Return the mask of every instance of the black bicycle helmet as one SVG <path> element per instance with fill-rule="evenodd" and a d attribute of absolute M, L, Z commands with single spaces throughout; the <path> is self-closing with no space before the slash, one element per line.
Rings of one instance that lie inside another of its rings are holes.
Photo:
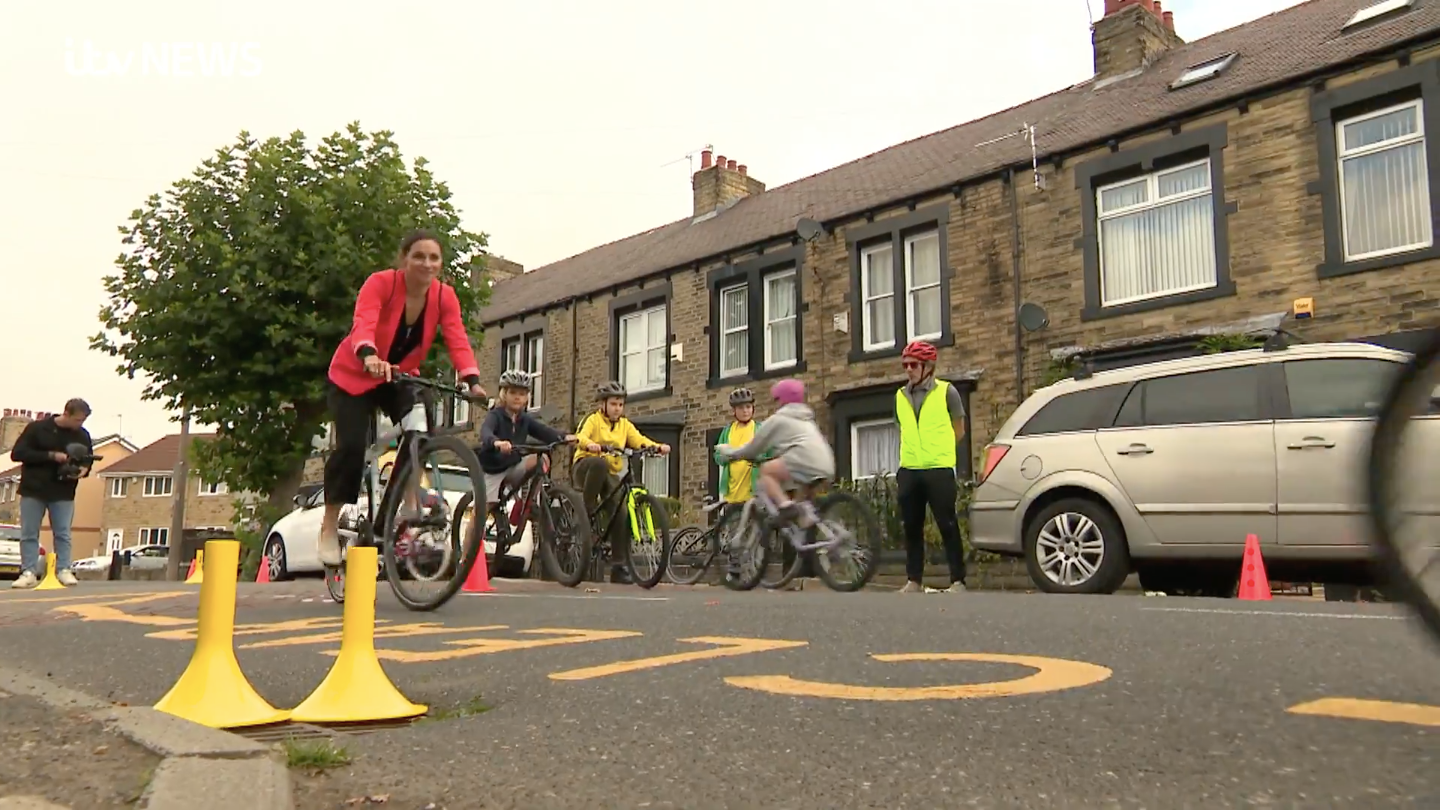
<path fill-rule="evenodd" d="M 756 401 L 752 390 L 746 387 L 742 387 L 736 389 L 729 394 L 729 402 L 730 406 L 734 407 L 746 404 L 752 404 Z"/>
<path fill-rule="evenodd" d="M 528 391 L 532 389 L 532 379 L 530 374 L 523 370 L 516 369 L 512 369 L 504 372 L 500 375 L 499 384 L 501 388 L 505 388 L 520 389 Z"/>
<path fill-rule="evenodd" d="M 627 398 L 627 392 L 625 386 L 621 383 L 617 381 L 607 381 L 597 386 L 596 394 L 598 400 L 603 400 L 613 397 Z"/>

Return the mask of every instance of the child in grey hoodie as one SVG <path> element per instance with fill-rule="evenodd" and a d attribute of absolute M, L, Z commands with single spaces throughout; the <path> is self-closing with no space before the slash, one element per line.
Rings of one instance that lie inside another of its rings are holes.
<path fill-rule="evenodd" d="M 832 479 L 835 473 L 835 461 L 832 448 L 816 424 L 813 410 L 804 404 L 805 390 L 803 382 L 795 379 L 784 379 L 771 386 L 771 394 L 781 407 L 759 427 L 751 441 L 739 448 L 724 445 L 716 446 L 716 454 L 728 460 L 756 461 L 763 453 L 775 456 L 760 466 L 760 483 L 779 508 L 782 519 L 792 520 L 798 512 L 787 491 L 798 485 L 803 486 Z"/>

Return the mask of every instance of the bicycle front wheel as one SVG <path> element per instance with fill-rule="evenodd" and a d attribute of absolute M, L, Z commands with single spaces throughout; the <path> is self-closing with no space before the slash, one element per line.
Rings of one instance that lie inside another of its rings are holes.
<path fill-rule="evenodd" d="M 633 501 L 633 511 L 630 516 L 631 541 L 627 558 L 627 565 L 635 584 L 644 589 L 653 588 L 665 574 L 670 549 L 669 530 L 669 515 L 664 505 L 650 493 L 637 493 Z"/>
<path fill-rule="evenodd" d="M 538 533 L 538 544 L 542 563 L 548 573 L 560 584 L 566 587 L 576 587 L 583 579 L 592 556 L 593 543 L 589 519 L 582 495 L 573 488 L 552 479 L 547 487 L 538 494 L 538 501 L 533 508 L 538 511 L 538 519 L 535 523 Z"/>
<path fill-rule="evenodd" d="M 807 544 L 835 541 L 833 546 L 818 548 L 811 552 L 819 578 L 832 590 L 843 592 L 858 591 L 871 581 L 878 567 L 878 551 L 880 547 L 880 528 L 875 513 L 849 491 L 837 490 L 819 499 L 815 504 L 819 519 L 808 532 Z"/>
<path fill-rule="evenodd" d="M 1395 591 L 1411 605 L 1434 638 L 1440 641 L 1440 510 L 1435 495 L 1440 475 L 1440 352 L 1440 332 L 1436 333 L 1397 377 L 1385 401 L 1371 441 L 1368 470 L 1369 503 L 1374 543 L 1382 574 Z"/>
<path fill-rule="evenodd" d="M 385 530 L 385 572 L 398 601 L 412 611 L 433 611 L 457 594 L 482 550 L 484 519 L 468 520 L 469 530 L 460 534 L 451 530 L 465 518 L 458 506 L 467 493 L 474 504 L 485 504 L 483 472 L 473 451 L 456 436 L 426 436 L 417 441 L 417 453 L 404 468 L 393 473 L 382 519 Z"/>

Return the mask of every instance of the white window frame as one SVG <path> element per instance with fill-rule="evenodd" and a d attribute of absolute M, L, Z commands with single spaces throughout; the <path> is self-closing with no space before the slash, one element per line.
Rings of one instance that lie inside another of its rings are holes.
<path fill-rule="evenodd" d="M 197 494 L 203 497 L 223 495 L 228 494 L 228 485 L 223 482 L 207 482 L 200 478 L 198 485 Z"/>
<path fill-rule="evenodd" d="M 531 376 L 532 386 L 528 410 L 538 410 L 543 404 L 544 338 L 544 334 L 533 334 L 525 338 L 523 361 L 527 370 Z"/>
<path fill-rule="evenodd" d="M 139 529 L 139 537 L 137 546 L 154 545 L 160 545 L 168 547 L 168 539 L 169 527 L 147 527 Z"/>
<path fill-rule="evenodd" d="M 1342 32 L 1348 32 L 1350 28 L 1391 13 L 1412 8 L 1415 0 L 1380 0 L 1371 5 L 1356 11 L 1342 27 Z"/>
<path fill-rule="evenodd" d="M 897 341 L 894 331 L 897 326 L 892 316 L 892 334 L 888 339 L 876 342 L 872 338 L 874 331 L 874 325 L 871 321 L 871 303 L 878 301 L 888 301 L 893 311 L 895 290 L 893 281 L 894 259 L 892 242 L 887 241 L 861 250 L 860 255 L 862 346 L 867 351 L 874 351 L 894 347 Z M 870 267 L 871 257 L 887 251 L 891 257 L 891 292 L 874 296 L 870 289 L 871 272 Z"/>
<path fill-rule="evenodd" d="M 667 304 L 661 304 L 622 316 L 616 324 L 618 349 L 617 366 L 617 377 L 623 383 L 629 376 L 625 373 L 627 360 L 638 357 L 640 361 L 647 363 L 645 367 L 648 374 L 648 353 L 657 349 L 666 350 L 668 346 L 668 328 L 666 329 L 665 340 L 661 344 L 651 345 L 649 341 L 650 318 L 654 317 L 667 318 Z M 645 340 L 642 348 L 637 352 L 627 352 L 623 340 L 627 328 L 634 330 L 635 326 L 625 327 L 626 323 L 637 324 L 643 321 Z M 627 392 L 630 396 L 641 393 L 663 389 L 667 383 L 666 377 L 667 370 L 658 381 L 649 381 L 642 386 L 629 388 Z"/>
<path fill-rule="evenodd" d="M 13 497 L 15 486 L 14 482 L 10 481 L 0 482 L 0 503 L 7 503 L 14 499 Z"/>
<path fill-rule="evenodd" d="M 453 397 L 451 408 L 451 419 L 453 425 L 462 425 L 469 422 L 470 414 L 470 401 L 459 395 Z"/>
<path fill-rule="evenodd" d="M 116 499 L 122 499 L 128 497 L 128 490 L 130 481 L 129 477 L 123 476 L 118 476 L 110 479 L 109 497 Z"/>
<path fill-rule="evenodd" d="M 1156 170 L 1145 174 L 1095 188 L 1097 258 L 1101 306 L 1107 308 L 1143 301 L 1162 299 L 1200 290 L 1211 289 L 1218 285 L 1220 257 L 1216 256 L 1211 281 L 1178 288 L 1113 300 L 1107 299 L 1104 287 L 1104 249 L 1102 225 L 1104 221 L 1201 197 L 1212 197 L 1214 191 L 1211 161 L 1208 156 L 1200 160 Z M 1192 169 L 1198 166 L 1205 166 L 1206 184 L 1203 188 L 1171 195 L 1160 199 L 1158 177 Z M 1103 194 L 1110 189 L 1132 185 L 1141 179 L 1145 180 L 1147 188 L 1146 202 L 1105 211 L 1103 204 Z M 1213 242 L 1218 224 L 1212 219 L 1210 237 Z"/>
<path fill-rule="evenodd" d="M 892 426 L 896 427 L 897 445 L 897 471 L 898 469 L 899 441 L 898 424 L 894 418 L 878 418 L 852 421 L 849 426 L 851 443 L 850 463 L 851 481 L 870 480 L 877 476 L 873 474 L 863 476 L 859 475 L 857 466 L 858 456 L 856 449 L 859 443 L 859 434 L 861 429 L 869 427 Z"/>
<path fill-rule="evenodd" d="M 792 284 L 792 315 L 774 319 L 770 318 L 770 303 L 772 299 L 772 284 L 777 281 L 797 278 L 797 271 L 792 268 L 767 275 L 762 278 L 763 291 L 762 302 L 762 317 L 764 321 L 764 364 L 766 371 L 797 366 L 800 351 L 800 335 L 798 327 L 799 309 L 799 283 Z M 795 337 L 795 357 L 785 360 L 777 361 L 773 359 L 774 344 L 771 337 L 773 326 L 785 322 L 796 322 Z"/>
<path fill-rule="evenodd" d="M 153 475 L 144 477 L 143 492 L 143 497 L 168 497 L 173 495 L 173 476 L 163 475 Z M 164 482 L 164 492 L 159 491 L 161 487 L 160 481 Z"/>
<path fill-rule="evenodd" d="M 501 349 L 501 372 L 522 368 L 523 357 L 522 352 L 522 338 L 516 337 L 503 341 Z"/>
<path fill-rule="evenodd" d="M 725 348 L 725 339 L 732 334 L 749 332 L 750 326 L 748 321 L 749 311 L 748 285 L 743 283 L 722 288 L 718 292 L 719 320 L 719 342 L 717 348 L 719 356 L 719 377 L 724 378 L 744 375 L 750 372 L 748 346 L 739 366 L 727 368 L 725 364 L 727 355 Z M 726 304 L 726 297 L 737 292 L 744 301 L 745 322 L 738 325 L 728 323 L 727 315 L 729 308 Z"/>
<path fill-rule="evenodd" d="M 1335 140 L 1336 160 L 1336 183 L 1338 189 L 1341 239 L 1344 261 L 1353 262 L 1416 251 L 1431 247 L 1434 243 L 1433 227 L 1431 227 L 1429 238 L 1417 243 L 1360 254 L 1350 254 L 1348 223 L 1345 219 L 1346 207 L 1344 164 L 1346 160 L 1370 155 L 1414 144 L 1420 143 L 1427 156 L 1427 171 L 1421 173 L 1423 202 L 1427 211 L 1431 208 L 1431 190 L 1429 186 L 1428 164 L 1423 99 L 1418 98 L 1375 111 L 1350 117 L 1336 122 Z M 1347 151 L 1344 138 L 1345 128 L 1368 120 L 1381 117 L 1412 107 L 1416 110 L 1416 133 Z M 1431 218 L 1424 220 L 1429 224 Z"/>
<path fill-rule="evenodd" d="M 903 241 L 904 250 L 906 298 L 906 327 L 907 341 L 939 339 L 943 333 L 946 303 L 942 297 L 939 301 L 940 312 L 937 320 L 940 324 L 940 331 L 922 334 L 917 334 L 915 330 L 916 293 L 930 289 L 941 289 L 944 269 L 944 256 L 940 257 L 939 273 L 934 283 L 921 286 L 914 286 L 914 246 L 920 241 L 934 238 L 939 253 L 939 231 L 937 229 L 908 236 Z"/>
<path fill-rule="evenodd" d="M 124 547 L 124 529 L 106 530 L 106 553 L 109 554 L 117 551 L 121 551 Z M 111 532 L 115 532 L 113 537 Z"/>

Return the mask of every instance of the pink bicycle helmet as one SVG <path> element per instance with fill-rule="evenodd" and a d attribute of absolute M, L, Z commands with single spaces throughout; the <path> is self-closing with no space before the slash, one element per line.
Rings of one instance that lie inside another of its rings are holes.
<path fill-rule="evenodd" d="M 805 387 L 803 381 L 791 378 L 778 381 L 771 387 L 770 392 L 773 398 L 783 405 L 790 404 L 803 403 L 805 399 Z"/>

